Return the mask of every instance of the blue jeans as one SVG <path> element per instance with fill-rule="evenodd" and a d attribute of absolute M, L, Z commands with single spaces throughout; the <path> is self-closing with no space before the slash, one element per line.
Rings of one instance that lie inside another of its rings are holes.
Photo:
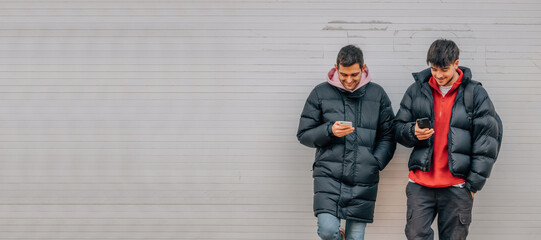
<path fill-rule="evenodd" d="M 342 240 L 339 230 L 340 224 L 340 219 L 331 214 L 326 213 L 322 213 L 317 215 L 318 221 L 318 233 L 319 237 L 323 240 Z M 364 240 L 364 235 L 365 231 L 366 223 L 349 220 L 346 221 L 345 236 L 345 240 Z"/>

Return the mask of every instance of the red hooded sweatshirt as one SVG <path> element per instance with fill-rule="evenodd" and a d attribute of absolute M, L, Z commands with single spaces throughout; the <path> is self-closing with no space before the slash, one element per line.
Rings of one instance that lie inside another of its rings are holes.
<path fill-rule="evenodd" d="M 457 95 L 459 85 L 460 85 L 463 77 L 463 73 L 460 69 L 456 69 L 459 74 L 458 79 L 444 97 L 443 97 L 439 86 L 433 77 L 430 77 L 429 84 L 432 88 L 432 93 L 434 101 L 434 132 L 433 155 L 429 172 L 424 172 L 420 170 L 412 170 L 409 174 L 409 178 L 416 183 L 427 187 L 438 188 L 448 187 L 458 184 L 465 183 L 464 179 L 458 177 L 454 177 L 449 170 L 448 159 L 448 140 L 449 126 L 452 109 L 454 103 Z"/>

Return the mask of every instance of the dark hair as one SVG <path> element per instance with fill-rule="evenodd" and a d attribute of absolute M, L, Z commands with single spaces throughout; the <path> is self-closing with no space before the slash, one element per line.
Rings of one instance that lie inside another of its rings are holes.
<path fill-rule="evenodd" d="M 337 59 L 337 64 L 338 68 L 341 65 L 345 67 L 348 67 L 354 65 L 355 63 L 359 63 L 359 66 L 362 68 L 364 64 L 363 55 L 363 53 L 361 49 L 353 45 L 348 45 L 343 47 L 342 47 L 338 54 Z"/>
<path fill-rule="evenodd" d="M 437 67 L 444 67 L 448 66 L 452 64 L 459 59 L 459 49 L 457 45 L 453 41 L 445 39 L 438 39 L 432 43 L 428 51 L 426 60 L 427 64 L 431 64 Z"/>

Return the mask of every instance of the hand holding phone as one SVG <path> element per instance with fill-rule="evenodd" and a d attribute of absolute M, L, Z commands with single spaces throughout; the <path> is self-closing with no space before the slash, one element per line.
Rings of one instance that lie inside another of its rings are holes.
<path fill-rule="evenodd" d="M 434 129 L 431 128 L 430 124 L 430 120 L 427 118 L 416 119 L 415 132 L 415 136 L 420 140 L 425 140 L 431 137 L 434 133 Z"/>
<path fill-rule="evenodd" d="M 332 128 L 332 132 L 334 136 L 338 137 L 342 137 L 347 135 L 353 132 L 354 130 L 354 128 L 352 126 L 352 122 L 344 121 L 337 121 L 333 124 Z"/>
<path fill-rule="evenodd" d="M 344 126 L 348 127 L 352 127 L 352 122 L 348 121 L 340 121 L 339 124 L 342 128 Z"/>
<path fill-rule="evenodd" d="M 418 119 L 416 120 L 418 127 L 422 129 L 427 128 L 431 128 L 430 124 L 430 120 L 429 119 L 425 117 L 425 118 Z"/>

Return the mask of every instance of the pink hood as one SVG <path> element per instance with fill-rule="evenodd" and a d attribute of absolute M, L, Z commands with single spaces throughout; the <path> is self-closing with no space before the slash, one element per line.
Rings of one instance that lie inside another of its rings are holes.
<path fill-rule="evenodd" d="M 328 82 L 332 85 L 350 92 L 353 92 L 357 90 L 371 81 L 371 77 L 370 76 L 368 67 L 366 67 L 364 72 L 362 74 L 361 79 L 357 87 L 353 90 L 347 90 L 342 84 L 339 80 L 338 72 L 337 72 L 336 68 L 333 67 L 328 73 L 327 78 Z"/>

